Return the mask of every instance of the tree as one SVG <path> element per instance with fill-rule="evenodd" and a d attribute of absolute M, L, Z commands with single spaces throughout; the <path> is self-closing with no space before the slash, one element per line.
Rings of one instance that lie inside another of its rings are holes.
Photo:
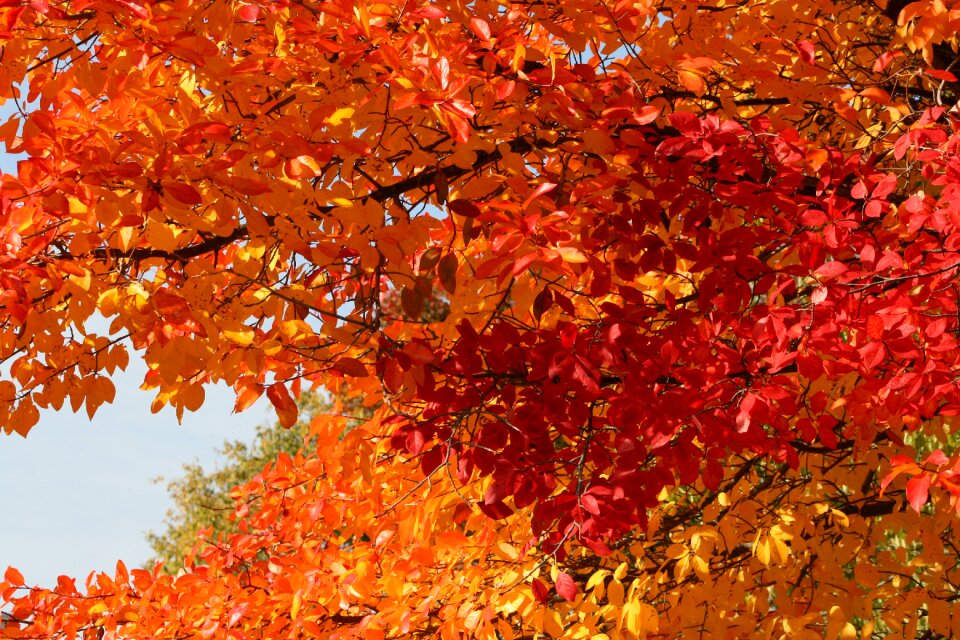
<path fill-rule="evenodd" d="M 225 535 L 237 531 L 236 523 L 231 520 L 234 508 L 231 492 L 237 486 L 251 481 L 282 453 L 292 456 L 310 443 L 305 441 L 310 417 L 317 412 L 331 412 L 333 407 L 314 394 L 305 394 L 300 401 L 300 419 L 292 428 L 284 429 L 280 424 L 258 425 L 252 443 L 239 440 L 225 442 L 220 452 L 222 460 L 213 470 L 206 469 L 198 462 L 183 465 L 183 476 L 173 479 L 166 479 L 168 494 L 174 505 L 167 513 L 166 528 L 162 533 L 150 532 L 147 537 L 155 555 L 149 566 L 161 561 L 166 572 L 176 573 L 183 568 L 184 559 L 191 554 L 198 541 L 198 537 L 216 542 Z"/>
<path fill-rule="evenodd" d="M 298 399 L 299 421 L 292 427 L 286 428 L 280 423 L 258 425 L 252 444 L 239 440 L 226 442 L 220 452 L 223 460 L 214 470 L 206 470 L 197 462 L 184 465 L 184 475 L 167 482 L 168 493 L 175 507 L 167 512 L 167 529 L 160 534 L 149 532 L 147 538 L 156 555 L 150 563 L 162 562 L 164 571 L 175 574 L 182 568 L 185 558 L 191 556 L 199 538 L 203 541 L 214 541 L 229 533 L 238 531 L 235 521 L 232 517 L 234 504 L 231 494 L 234 488 L 251 481 L 282 452 L 292 456 L 304 448 L 311 449 L 316 445 L 309 435 L 308 425 L 313 415 L 324 413 L 335 413 L 353 420 L 354 425 L 372 417 L 371 409 L 354 398 L 341 396 L 331 400 L 321 394 L 305 393 Z M 448 309 L 441 296 L 436 294 L 424 301 L 418 320 L 436 322 L 444 320 Z M 410 319 L 401 308 L 399 296 L 392 292 L 381 301 L 385 306 L 393 308 L 398 315 Z"/>
<path fill-rule="evenodd" d="M 176 577 L 141 570 L 94 576 L 81 593 L 66 577 L 54 589 L 31 588 L 10 568 L 0 589 L 25 637 L 57 638 L 472 637 L 948 637 L 960 634 L 956 534 L 960 462 L 954 455 L 960 321 L 956 42 L 960 9 L 943 1 L 543 2 L 405 2 L 37 0 L 2 5 L 4 92 L 19 108 L 0 130 L 9 151 L 26 154 L 0 191 L 3 238 L 0 355 L 11 371 L 0 387 L 0 417 L 7 430 L 26 435 L 43 407 L 95 410 L 114 395 L 109 375 L 134 352 L 151 367 L 144 384 L 180 412 L 198 407 L 210 380 L 233 385 L 240 411 L 266 392 L 283 425 L 294 425 L 304 385 L 363 399 L 372 417 L 343 437 L 345 419 L 321 414 L 310 427 L 316 447 L 278 460 L 235 492 L 238 532 L 207 548 Z M 91 329 L 97 313 L 111 321 L 109 333 Z M 431 299 L 444 312 L 424 316 Z"/>

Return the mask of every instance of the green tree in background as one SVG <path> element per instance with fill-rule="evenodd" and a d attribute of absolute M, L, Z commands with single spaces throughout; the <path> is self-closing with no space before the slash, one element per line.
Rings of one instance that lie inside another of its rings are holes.
<path fill-rule="evenodd" d="M 310 419 L 319 412 L 333 410 L 333 404 L 328 398 L 315 394 L 304 394 L 300 401 L 300 419 L 291 429 L 284 429 L 278 422 L 257 426 L 253 441 L 249 443 L 240 440 L 226 441 L 219 452 L 222 459 L 213 470 L 205 469 L 198 461 L 183 465 L 183 475 L 174 479 L 158 478 L 158 483 L 167 480 L 167 492 L 175 505 L 167 512 L 166 529 L 159 533 L 151 531 L 146 535 L 155 556 L 146 564 L 151 566 L 158 561 L 163 562 L 165 571 L 172 574 L 181 570 L 185 558 L 195 546 L 201 533 L 206 531 L 206 540 L 214 541 L 225 535 L 236 531 L 235 523 L 230 518 L 234 508 L 231 489 L 251 480 L 281 453 L 294 454 L 304 446 Z"/>

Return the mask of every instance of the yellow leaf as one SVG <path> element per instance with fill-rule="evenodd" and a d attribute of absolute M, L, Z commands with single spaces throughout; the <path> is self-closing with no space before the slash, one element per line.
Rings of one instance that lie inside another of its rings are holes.
<path fill-rule="evenodd" d="M 620 618 L 620 628 L 624 628 L 634 634 L 641 637 L 645 636 L 651 632 L 655 633 L 658 629 L 658 616 L 655 608 L 638 600 L 634 600 L 624 605 Z"/>
<path fill-rule="evenodd" d="M 507 542 L 500 542 L 496 544 L 495 548 L 497 555 L 506 560 L 513 561 L 519 557 L 519 554 L 515 547 Z"/>
<path fill-rule="evenodd" d="M 481 621 L 481 617 L 483 612 L 478 610 L 479 611 L 474 611 L 467 615 L 464 621 L 464 627 L 471 631 L 475 630 Z"/>
<path fill-rule="evenodd" d="M 298 590 L 294 595 L 292 601 L 290 613 L 291 619 L 296 619 L 297 615 L 299 612 L 302 602 L 302 593 Z"/>
<path fill-rule="evenodd" d="M 617 581 L 621 581 L 625 577 L 629 567 L 628 563 L 624 562 L 617 567 L 614 573 L 614 577 Z"/>
<path fill-rule="evenodd" d="M 130 622 L 134 623 L 138 622 L 140 618 L 139 614 L 136 609 L 129 605 L 122 608 L 118 616 L 119 620 L 126 622 Z"/>
<path fill-rule="evenodd" d="M 606 577 L 610 575 L 610 571 L 604 569 L 600 569 L 592 574 L 586 583 L 585 590 L 591 590 L 599 585 L 602 585 Z"/>
<path fill-rule="evenodd" d="M 514 71 L 519 71 L 523 67 L 523 63 L 525 59 L 525 47 L 521 44 L 517 44 L 515 49 L 512 63 L 512 67 Z"/>
<path fill-rule="evenodd" d="M 585 255 L 577 249 L 573 247 L 558 247 L 556 250 L 563 260 L 570 263 L 586 263 L 587 259 Z"/>
<path fill-rule="evenodd" d="M 85 291 L 89 291 L 91 284 L 91 276 L 90 272 L 84 269 L 84 275 L 74 275 L 70 276 L 70 281 L 76 285 L 80 288 Z"/>
<path fill-rule="evenodd" d="M 82 220 L 86 220 L 89 209 L 86 204 L 75 198 L 68 198 L 68 208 L 70 216 Z"/>
<path fill-rule="evenodd" d="M 283 347 L 282 343 L 274 339 L 272 339 L 263 342 L 260 347 L 265 355 L 269 356 L 273 356 L 282 351 Z"/>
<path fill-rule="evenodd" d="M 255 332 L 250 327 L 244 327 L 234 330 L 228 329 L 222 330 L 222 335 L 231 341 L 242 346 L 247 346 L 251 344 L 255 336 Z"/>
<path fill-rule="evenodd" d="M 294 341 L 313 334 L 312 328 L 304 322 L 299 320 L 287 320 L 280 323 L 278 327 L 280 332 L 287 340 Z"/>
<path fill-rule="evenodd" d="M 352 107 L 341 107 L 335 111 L 332 115 L 327 118 L 327 122 L 332 125 L 338 125 L 351 118 L 356 110 Z"/>
<path fill-rule="evenodd" d="M 762 564 L 769 565 L 771 560 L 770 545 L 769 539 L 762 532 L 758 537 L 753 546 L 753 550 L 754 554 Z"/>
<path fill-rule="evenodd" d="M 790 548 L 786 543 L 791 540 L 792 540 L 793 536 L 782 529 L 779 524 L 771 528 L 769 533 L 774 545 L 780 560 L 785 561 L 791 554 Z"/>
<path fill-rule="evenodd" d="M 196 75 L 191 71 L 185 71 L 181 76 L 179 83 L 179 87 L 188 95 L 193 94 L 196 89 L 197 83 Z"/>

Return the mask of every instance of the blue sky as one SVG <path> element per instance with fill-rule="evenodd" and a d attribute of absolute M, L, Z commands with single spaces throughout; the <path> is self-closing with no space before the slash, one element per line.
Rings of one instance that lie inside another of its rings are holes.
<path fill-rule="evenodd" d="M 3 516 L 0 528 L 0 571 L 10 564 L 19 568 L 29 583 L 54 586 L 57 576 L 63 574 L 84 579 L 91 570 L 113 569 L 118 558 L 130 566 L 138 566 L 151 555 L 143 535 L 149 530 L 161 530 L 169 502 L 163 485 L 151 482 L 157 476 L 176 477 L 184 463 L 198 459 L 207 466 L 216 463 L 215 451 L 227 439 L 251 439 L 255 424 L 274 420 L 271 409 L 263 400 L 240 415 L 232 415 L 233 391 L 223 387 L 208 388 L 206 402 L 199 412 L 186 415 L 179 426 L 173 411 L 168 408 L 155 415 L 150 413 L 151 394 L 138 389 L 146 367 L 132 358 L 128 371 L 114 378 L 118 390 L 116 403 L 102 407 L 92 422 L 68 410 L 45 413 L 28 438 L 0 435 L 0 497 Z"/>

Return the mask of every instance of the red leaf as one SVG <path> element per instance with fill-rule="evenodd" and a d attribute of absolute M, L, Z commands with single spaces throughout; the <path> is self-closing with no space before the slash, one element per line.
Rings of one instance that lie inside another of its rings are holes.
<path fill-rule="evenodd" d="M 679 133 L 685 136 L 692 136 L 700 133 L 702 129 L 700 120 L 692 112 L 676 112 L 670 115 L 670 122 L 673 127 L 677 129 Z"/>
<path fill-rule="evenodd" d="M 185 129 L 181 134 L 178 139 L 181 143 L 190 144 L 203 139 L 223 144 L 227 144 L 231 142 L 233 133 L 231 127 L 224 123 L 220 122 L 203 122 L 191 126 Z M 134 165 L 136 169 L 140 170 L 139 165 Z"/>
<path fill-rule="evenodd" d="M 426 6 L 409 13 L 411 17 L 423 18 L 436 20 L 440 20 L 446 17 L 447 14 L 441 9 L 433 6 Z"/>
<path fill-rule="evenodd" d="M 553 305 L 553 291 L 548 287 L 546 287 L 536 296 L 533 303 L 532 312 L 535 318 L 539 321 L 545 311 L 546 311 Z"/>
<path fill-rule="evenodd" d="M 157 313 L 165 318 L 179 319 L 190 314 L 190 308 L 185 299 L 168 289 L 161 289 L 154 292 L 151 298 L 151 302 L 154 309 Z"/>
<path fill-rule="evenodd" d="M 587 493 L 580 497 L 580 503 L 584 510 L 593 515 L 600 515 L 600 508 L 597 499 L 591 494 Z"/>
<path fill-rule="evenodd" d="M 259 14 L 259 7 L 252 5 L 244 5 L 238 10 L 238 14 L 241 19 L 248 22 L 256 22 Z"/>
<path fill-rule="evenodd" d="M 568 601 L 573 601 L 576 597 L 577 591 L 575 583 L 572 577 L 568 574 L 564 572 L 559 572 L 556 581 L 556 591 L 561 597 Z"/>
<path fill-rule="evenodd" d="M 716 491 L 723 479 L 723 469 L 719 462 L 714 458 L 710 458 L 703 467 L 702 478 L 705 485 L 709 490 Z"/>
<path fill-rule="evenodd" d="M 405 287 L 401 291 L 400 298 L 401 308 L 406 315 L 411 319 L 415 320 L 419 318 L 424 308 L 424 302 L 423 297 L 418 290 Z"/>
<path fill-rule="evenodd" d="M 858 350 L 862 366 L 864 371 L 869 371 L 880 365 L 886 356 L 886 350 L 881 342 L 875 340 L 866 344 Z"/>
<path fill-rule="evenodd" d="M 815 47 L 812 41 L 807 40 L 797 41 L 796 45 L 802 60 L 807 63 L 811 63 L 815 62 Z"/>
<path fill-rule="evenodd" d="M 507 518 L 513 514 L 513 510 L 501 500 L 497 500 L 491 503 L 484 502 L 476 504 L 483 514 L 492 519 L 498 520 Z"/>
<path fill-rule="evenodd" d="M 824 264 L 815 271 L 815 275 L 820 278 L 828 278 L 837 276 L 843 273 L 848 269 L 845 263 L 837 261 L 832 261 Z"/>
<path fill-rule="evenodd" d="M 245 410 L 255 403 L 259 399 L 263 392 L 263 388 L 258 383 L 252 383 L 237 389 L 237 397 L 234 409 L 234 413 L 239 413 Z"/>
<path fill-rule="evenodd" d="M 127 0 L 116 0 L 117 4 L 129 8 L 139 19 L 149 19 L 149 14 L 145 8 L 145 7 Z"/>
<path fill-rule="evenodd" d="M 522 209 L 526 209 L 529 204 L 537 198 L 555 189 L 557 185 L 553 183 L 545 182 L 539 186 L 529 195 L 527 197 L 522 206 Z"/>
<path fill-rule="evenodd" d="M 476 114 L 476 109 L 473 104 L 465 100 L 453 99 L 444 102 L 440 104 L 440 108 L 453 114 L 458 115 L 462 118 L 468 119 L 474 117 Z"/>
<path fill-rule="evenodd" d="M 737 433 L 743 433 L 747 431 L 751 423 L 751 412 L 758 399 L 758 395 L 747 392 L 744 396 L 740 404 L 739 411 L 735 419 Z"/>
<path fill-rule="evenodd" d="M 882 319 L 876 315 L 872 315 L 867 320 L 866 327 L 868 336 L 875 340 L 881 340 L 884 333 L 884 323 Z"/>
<path fill-rule="evenodd" d="M 648 124 L 655 121 L 660 116 L 661 110 L 659 107 L 648 105 L 640 108 L 634 117 L 635 122 L 640 125 Z"/>
<path fill-rule="evenodd" d="M 422 430 L 418 429 L 413 429 L 407 433 L 405 440 L 405 447 L 411 456 L 416 456 L 421 452 L 425 444 L 425 437 Z"/>
<path fill-rule="evenodd" d="M 876 73 L 882 72 L 900 52 L 895 52 L 887 51 L 880 55 L 877 59 L 872 69 Z"/>
<path fill-rule="evenodd" d="M 925 473 L 908 481 L 906 487 L 906 494 L 910 507 L 919 513 L 921 509 L 928 499 L 928 493 L 931 481 L 930 476 Z"/>
<path fill-rule="evenodd" d="M 549 596 L 549 589 L 538 578 L 534 578 L 531 585 L 533 594 L 537 601 L 544 605 L 547 601 Z"/>
<path fill-rule="evenodd" d="M 203 200 L 199 192 L 193 186 L 183 183 L 165 183 L 163 186 L 165 192 L 170 194 L 175 199 L 185 204 L 193 206 L 201 204 Z"/>
<path fill-rule="evenodd" d="M 952 73 L 944 70 L 934 69 L 927 69 L 924 73 L 929 76 L 938 80 L 949 82 L 957 82 L 957 77 Z"/>
<path fill-rule="evenodd" d="M 894 192 L 898 186 L 896 177 L 892 175 L 888 175 L 878 182 L 871 194 L 873 198 L 884 198 Z"/>
<path fill-rule="evenodd" d="M 486 41 L 491 38 L 491 33 L 489 25 L 485 20 L 474 16 L 470 21 L 469 26 L 471 31 L 479 38 Z"/>
<path fill-rule="evenodd" d="M 583 385 L 586 390 L 592 393 L 598 393 L 600 389 L 598 382 L 600 377 L 595 368 L 590 363 L 579 356 L 574 356 L 572 360 L 572 378 L 576 381 Z"/>
<path fill-rule="evenodd" d="M 453 212 L 468 218 L 473 218 L 477 217 L 481 214 L 481 210 L 473 203 L 469 201 L 461 199 L 455 199 L 447 203 L 449 209 Z"/>
<path fill-rule="evenodd" d="M 498 101 L 504 101 L 512 95 L 516 85 L 515 81 L 511 80 L 502 80 L 497 86 L 496 93 Z"/>
<path fill-rule="evenodd" d="M 907 132 L 899 137 L 894 144 L 893 150 L 895 159 L 899 160 L 903 158 L 909 149 L 913 148 L 914 137 L 911 132 Z"/>
<path fill-rule="evenodd" d="M 925 459 L 924 464 L 932 464 L 937 466 L 941 466 L 948 463 L 949 459 L 942 450 L 936 449 Z"/>
<path fill-rule="evenodd" d="M 334 369 L 346 375 L 357 377 L 364 377 L 368 375 L 368 372 L 364 364 L 354 358 L 344 356 L 339 358 L 334 365 Z"/>
<path fill-rule="evenodd" d="M 934 339 L 942 335 L 946 331 L 947 325 L 947 318 L 941 317 L 934 320 L 925 328 L 925 332 L 928 338 Z"/>

